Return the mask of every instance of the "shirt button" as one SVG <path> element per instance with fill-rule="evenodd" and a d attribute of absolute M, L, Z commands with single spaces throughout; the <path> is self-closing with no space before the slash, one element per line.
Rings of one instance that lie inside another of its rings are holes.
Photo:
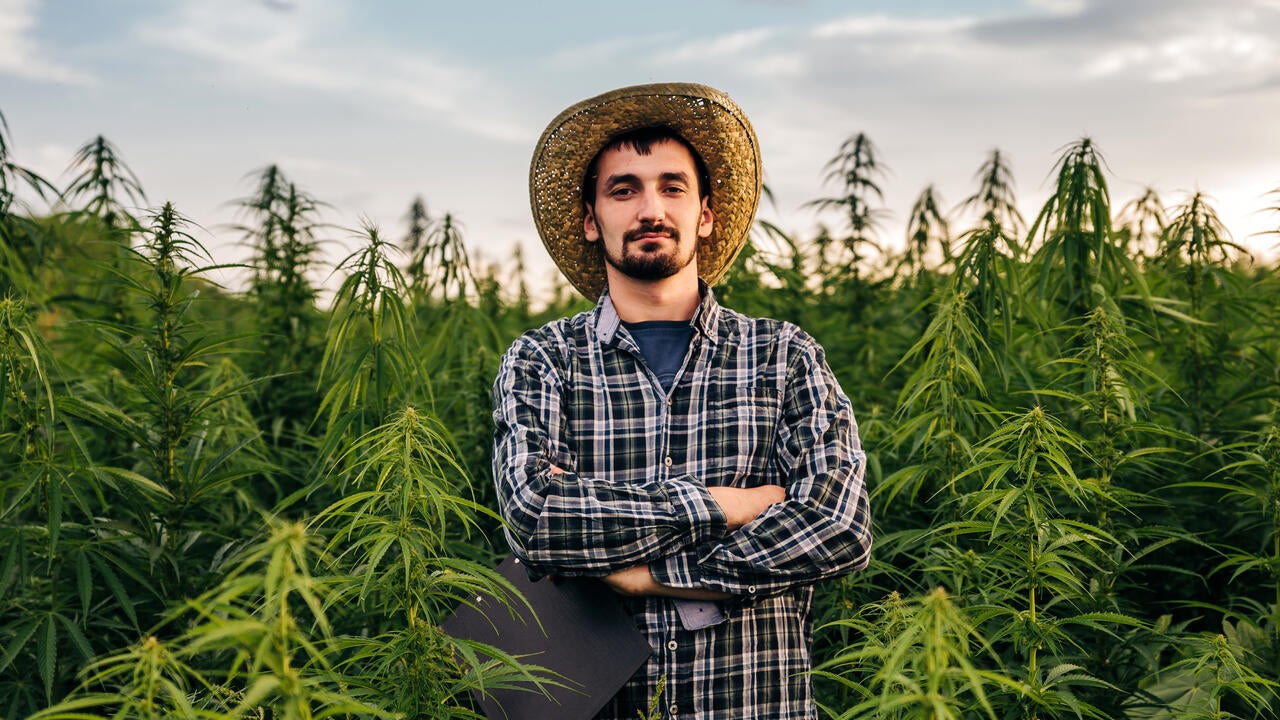
<path fill-rule="evenodd" d="M 663 461 L 665 466 L 670 468 L 673 464 L 673 460 L 670 456 L 666 456 Z"/>
<path fill-rule="evenodd" d="M 756 586 L 748 586 L 747 591 L 750 594 L 755 594 L 757 590 Z"/>
<path fill-rule="evenodd" d="M 666 406 L 671 406 L 673 401 L 672 402 L 672 398 L 668 397 L 667 397 L 665 401 Z"/>
<path fill-rule="evenodd" d="M 670 640 L 667 644 L 667 649 L 671 651 L 675 651 L 678 647 L 678 643 L 674 640 Z"/>
<path fill-rule="evenodd" d="M 675 703 L 669 706 L 669 714 L 673 716 L 678 715 L 678 707 Z"/>

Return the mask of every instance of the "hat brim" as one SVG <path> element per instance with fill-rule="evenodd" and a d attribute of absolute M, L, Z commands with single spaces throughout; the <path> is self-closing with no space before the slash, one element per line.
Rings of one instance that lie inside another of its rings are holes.
<path fill-rule="evenodd" d="M 588 164 L 613 136 L 638 128 L 665 126 L 675 131 L 697 151 L 707 168 L 710 181 L 710 205 L 715 219 L 711 235 L 698 242 L 698 268 L 700 277 L 713 285 L 720 280 L 744 245 L 759 203 L 762 184 L 761 160 L 756 134 L 742 110 L 725 94 L 710 87 L 689 83 L 666 83 L 625 87 L 579 102 L 564 111 L 550 123 L 537 143 L 530 167 L 530 201 L 534 220 L 545 247 L 567 280 L 588 299 L 597 300 L 607 284 L 601 244 L 585 239 L 582 185 Z"/>

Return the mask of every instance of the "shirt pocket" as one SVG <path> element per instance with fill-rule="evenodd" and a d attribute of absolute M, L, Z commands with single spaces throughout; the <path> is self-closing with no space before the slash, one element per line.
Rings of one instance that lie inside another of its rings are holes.
<path fill-rule="evenodd" d="M 781 399 L 776 388 L 770 385 L 758 384 L 735 386 L 709 402 L 705 430 L 706 454 L 709 471 L 707 485 L 730 485 L 740 487 L 753 487 L 766 484 L 781 484 L 774 460 L 781 409 Z"/>

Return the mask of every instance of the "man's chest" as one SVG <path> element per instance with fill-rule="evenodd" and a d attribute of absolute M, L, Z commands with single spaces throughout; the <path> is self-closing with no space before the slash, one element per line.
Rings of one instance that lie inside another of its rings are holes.
<path fill-rule="evenodd" d="M 625 480 L 651 479 L 655 473 L 696 476 L 708 485 L 752 486 L 777 481 L 775 449 L 783 414 L 785 367 L 767 345 L 747 347 L 727 344 L 718 348 L 692 347 L 670 390 L 665 392 L 637 355 L 622 348 L 577 358 L 561 410 L 565 420 L 563 439 L 579 472 Z"/>

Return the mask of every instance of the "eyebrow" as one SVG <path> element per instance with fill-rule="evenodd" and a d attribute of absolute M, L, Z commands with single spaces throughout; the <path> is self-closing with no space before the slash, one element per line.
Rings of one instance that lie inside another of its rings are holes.
<path fill-rule="evenodd" d="M 640 179 L 637 175 L 630 173 L 622 173 L 609 176 L 605 180 L 603 186 L 606 190 L 624 184 L 640 184 Z M 665 182 L 679 182 L 687 185 L 691 183 L 690 176 L 686 173 L 682 171 L 663 172 L 659 177 L 659 180 Z"/>

